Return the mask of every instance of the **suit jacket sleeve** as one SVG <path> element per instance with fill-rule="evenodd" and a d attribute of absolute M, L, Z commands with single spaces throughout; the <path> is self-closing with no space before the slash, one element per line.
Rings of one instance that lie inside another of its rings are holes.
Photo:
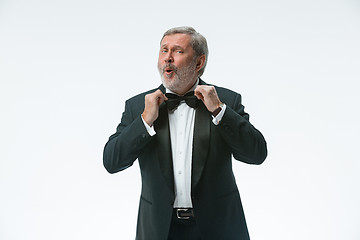
<path fill-rule="evenodd" d="M 261 164 L 265 159 L 267 155 L 267 149 L 266 142 L 263 136 L 249 121 L 249 115 L 244 112 L 244 107 L 241 102 L 241 95 L 236 93 L 234 98 L 230 99 L 231 98 L 226 99 L 227 106 L 223 117 L 218 126 L 220 131 L 220 133 L 224 140 L 231 149 L 233 155 L 235 159 L 251 164 Z"/>
<path fill-rule="evenodd" d="M 138 157 L 151 138 L 146 129 L 141 118 L 140 111 L 143 104 L 143 99 L 136 104 L 133 100 L 131 104 L 129 100 L 125 103 L 125 110 L 122 116 L 121 123 L 118 125 L 116 133 L 111 136 L 105 146 L 103 156 L 103 162 L 104 166 L 108 172 L 113 173 L 124 170 L 133 164 L 133 163 Z M 140 106 L 139 109 L 132 106 Z"/>

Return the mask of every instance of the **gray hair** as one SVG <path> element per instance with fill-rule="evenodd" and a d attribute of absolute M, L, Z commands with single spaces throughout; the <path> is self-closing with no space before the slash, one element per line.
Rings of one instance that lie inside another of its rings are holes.
<path fill-rule="evenodd" d="M 161 39 L 160 43 L 161 42 L 165 36 L 181 33 L 179 34 L 186 34 L 190 36 L 191 36 L 191 41 L 190 43 L 192 47 L 195 52 L 195 57 L 199 57 L 200 56 L 205 55 L 205 61 L 204 65 L 199 71 L 199 77 L 203 75 L 207 63 L 209 51 L 208 50 L 207 42 L 204 36 L 197 32 L 194 28 L 185 26 L 183 27 L 178 27 L 172 28 L 166 31 Z"/>

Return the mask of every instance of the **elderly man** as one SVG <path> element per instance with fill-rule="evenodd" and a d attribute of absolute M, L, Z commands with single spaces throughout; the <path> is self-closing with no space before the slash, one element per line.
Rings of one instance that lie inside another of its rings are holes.
<path fill-rule="evenodd" d="M 108 172 L 115 173 L 123 170 L 130 166 L 138 158 L 142 179 L 142 187 L 139 208 L 136 239 L 155 240 L 177 239 L 230 240 L 248 240 L 249 236 L 238 190 L 232 169 L 232 156 L 237 160 L 251 164 L 261 164 L 267 156 L 266 143 L 262 135 L 249 121 L 249 115 L 245 112 L 239 94 L 227 89 L 208 84 L 200 79 L 207 63 L 208 51 L 206 39 L 191 27 L 181 27 L 168 30 L 161 39 L 158 63 L 158 68 L 163 84 L 157 88 L 138 95 L 126 101 L 124 113 L 115 133 L 109 139 L 105 147 L 103 162 Z"/>

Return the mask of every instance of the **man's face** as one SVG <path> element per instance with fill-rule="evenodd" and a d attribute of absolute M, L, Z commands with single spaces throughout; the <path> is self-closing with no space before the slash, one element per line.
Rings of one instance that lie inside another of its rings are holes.
<path fill-rule="evenodd" d="M 186 93 L 195 83 L 198 75 L 198 71 L 196 65 L 195 53 L 190 43 L 191 39 L 191 36 L 184 34 L 173 34 L 164 37 L 161 43 L 158 61 L 158 69 L 162 79 L 163 85 L 167 88 L 176 93 L 181 95 Z"/>

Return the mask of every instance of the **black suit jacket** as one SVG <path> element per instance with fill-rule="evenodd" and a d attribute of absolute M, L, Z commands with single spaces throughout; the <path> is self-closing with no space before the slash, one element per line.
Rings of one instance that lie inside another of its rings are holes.
<path fill-rule="evenodd" d="M 212 115 L 201 101 L 196 111 L 194 131 L 192 169 L 192 188 L 191 193 L 194 210 L 199 228 L 203 239 L 210 240 L 248 240 L 249 236 L 238 190 L 232 170 L 232 156 L 236 159 L 249 164 L 260 164 L 265 160 L 267 153 L 266 143 L 261 133 L 250 124 L 248 114 L 244 112 L 244 107 L 241 103 L 241 95 L 225 88 L 215 87 L 221 101 L 228 106 L 219 125 L 212 124 Z M 174 180 L 168 117 L 168 113 L 164 103 L 160 106 L 158 119 L 154 123 L 156 135 L 150 137 L 141 119 L 141 114 L 144 109 L 144 96 L 156 90 L 154 89 L 138 95 L 126 101 L 125 109 L 120 123 L 115 134 L 110 137 L 104 149 L 104 166 L 111 174 L 121 171 L 132 165 L 134 161 L 138 158 L 142 179 L 142 187 L 139 208 L 136 239 L 155 240 L 166 240 L 170 225 L 174 200 Z M 165 92 L 165 89 L 162 85 L 158 88 Z M 201 80 L 199 84 L 206 84 Z"/>

